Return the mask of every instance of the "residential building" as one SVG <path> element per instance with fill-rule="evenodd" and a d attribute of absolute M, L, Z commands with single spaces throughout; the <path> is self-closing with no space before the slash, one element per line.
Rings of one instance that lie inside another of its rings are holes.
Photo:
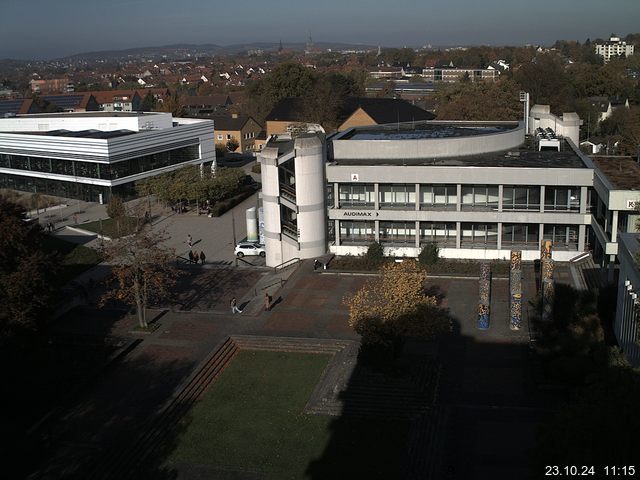
<path fill-rule="evenodd" d="M 628 44 L 624 41 L 621 41 L 620 37 L 614 34 L 612 34 L 609 40 L 602 43 L 596 43 L 595 48 L 596 54 L 603 57 L 605 63 L 609 62 L 611 58 L 614 58 L 622 56 L 627 57 L 634 54 L 634 45 Z"/>
<path fill-rule="evenodd" d="M 108 90 L 106 91 L 97 91 L 91 92 L 100 106 L 100 111 L 113 112 L 133 112 L 140 111 L 142 100 L 141 95 L 135 90 Z"/>
<path fill-rule="evenodd" d="M 216 144 L 226 145 L 228 141 L 235 139 L 238 143 L 238 152 L 253 152 L 260 149 L 255 146 L 256 138 L 264 128 L 250 116 L 233 113 L 228 115 L 219 115 L 211 117 L 206 117 L 214 120 L 215 130 L 215 140 Z"/>
<path fill-rule="evenodd" d="M 451 65 L 432 68 L 427 68 L 423 69 L 422 77 L 427 81 L 436 82 L 454 83 L 467 78 L 472 82 L 480 80 L 485 81 L 494 81 L 499 77 L 500 71 L 494 68 L 456 68 Z"/>
<path fill-rule="evenodd" d="M 99 111 L 99 106 L 94 96 L 88 92 L 80 92 L 76 93 L 38 96 L 37 98 L 17 99 L 0 101 L 0 116 L 23 114 L 33 114 L 49 112 L 53 111 L 58 112 L 80 112 Z"/>
<path fill-rule="evenodd" d="M 353 97 L 348 99 L 340 106 L 338 131 L 357 126 L 384 124 L 394 122 L 408 122 L 432 119 L 436 116 L 403 100 L 383 98 Z M 290 133 L 292 128 L 309 123 L 308 115 L 303 98 L 283 98 L 277 103 L 266 118 L 266 129 L 267 137 L 276 134 L 285 134 Z"/>
<path fill-rule="evenodd" d="M 230 96 L 226 94 L 215 94 L 217 95 L 201 96 L 186 96 L 181 98 L 181 102 L 185 109 L 185 115 L 189 117 L 198 117 L 202 118 L 208 116 L 219 114 L 228 110 L 234 102 Z"/>
<path fill-rule="evenodd" d="M 590 120 L 594 120 L 598 123 L 609 118 L 615 109 L 620 108 L 630 108 L 628 99 L 624 98 L 624 99 L 617 97 L 593 96 L 595 97 L 588 97 L 588 101 L 590 102 L 591 106 L 598 110 L 599 114 L 598 119 L 588 119 Z"/>
<path fill-rule="evenodd" d="M 83 113 L 60 113 L 16 116 L 9 118 L 0 118 L 0 187 L 95 202 L 106 202 L 113 195 L 129 198 L 135 196 L 135 181 L 188 165 L 209 165 L 215 169 L 214 125 L 211 120 L 172 118 L 170 113 L 87 112 Z"/>
<path fill-rule="evenodd" d="M 74 91 L 73 83 L 70 82 L 68 78 L 64 77 L 63 78 L 45 79 L 34 79 L 29 82 L 33 93 L 44 94 L 66 93 Z"/>

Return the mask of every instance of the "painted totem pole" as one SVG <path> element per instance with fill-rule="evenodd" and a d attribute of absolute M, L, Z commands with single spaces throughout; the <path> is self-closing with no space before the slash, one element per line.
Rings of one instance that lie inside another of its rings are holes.
<path fill-rule="evenodd" d="M 522 276 L 521 263 L 522 251 L 511 251 L 510 276 L 510 330 L 519 330 L 521 325 L 521 320 L 522 286 Z"/>
<path fill-rule="evenodd" d="M 479 282 L 479 295 L 478 312 L 477 329 L 488 329 L 490 324 L 490 299 L 491 277 L 490 263 L 482 263 L 481 268 Z"/>

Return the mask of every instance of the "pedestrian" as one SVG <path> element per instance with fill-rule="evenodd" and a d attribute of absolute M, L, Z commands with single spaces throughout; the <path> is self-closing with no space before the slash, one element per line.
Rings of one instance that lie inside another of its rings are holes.
<path fill-rule="evenodd" d="M 319 267 L 320 265 L 320 263 L 316 258 L 313 263 L 313 266 L 315 272 Z"/>
<path fill-rule="evenodd" d="M 190 249 L 193 245 L 193 242 L 192 237 L 189 233 L 187 236 L 187 243 Z"/>
<path fill-rule="evenodd" d="M 265 293 L 264 306 L 265 311 L 270 311 L 271 306 L 272 298 L 268 293 Z"/>
<path fill-rule="evenodd" d="M 206 257 L 204 251 L 200 251 L 199 258 L 203 266 L 205 263 Z"/>
<path fill-rule="evenodd" d="M 240 310 L 237 306 L 237 301 L 235 297 L 234 296 L 231 300 L 230 304 L 232 313 L 233 314 L 237 313 L 242 314 L 242 310 Z"/>
<path fill-rule="evenodd" d="M 188 254 L 189 259 L 189 263 L 194 263 L 195 259 L 194 253 L 191 249 Z"/>

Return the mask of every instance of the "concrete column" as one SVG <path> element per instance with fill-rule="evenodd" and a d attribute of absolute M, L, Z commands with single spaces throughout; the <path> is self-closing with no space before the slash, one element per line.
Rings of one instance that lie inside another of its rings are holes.
<path fill-rule="evenodd" d="M 379 222 L 380 221 L 376 220 L 374 222 L 374 237 L 376 242 L 378 242 L 380 241 L 379 230 Z"/>
<path fill-rule="evenodd" d="M 582 214 L 586 214 L 587 212 L 587 203 L 588 191 L 588 187 L 582 186 L 580 192 L 580 213 Z"/>
<path fill-rule="evenodd" d="M 457 184 L 457 190 L 456 207 L 456 211 L 461 211 L 462 194 L 461 189 L 462 189 L 462 185 L 461 184 Z"/>
<path fill-rule="evenodd" d="M 415 210 L 418 211 L 420 210 L 420 184 L 416 183 L 415 186 L 415 200 L 416 198 L 415 206 Z"/>
<path fill-rule="evenodd" d="M 500 250 L 502 249 L 502 223 L 500 222 L 498 222 L 497 227 L 497 249 Z"/>
<path fill-rule="evenodd" d="M 333 207 L 336 209 L 340 208 L 339 207 L 339 185 L 338 183 L 334 183 L 333 185 L 334 193 L 334 203 Z"/>
<path fill-rule="evenodd" d="M 379 185 L 380 184 L 376 183 L 374 185 L 374 199 L 375 205 L 374 207 L 376 211 L 379 210 Z"/>
<path fill-rule="evenodd" d="M 584 225 L 579 225 L 578 238 L 578 251 L 582 253 L 585 249 L 586 235 L 586 226 Z"/>
<path fill-rule="evenodd" d="M 278 156 L 278 149 L 271 147 L 265 147 L 259 155 L 259 161 L 261 165 L 262 194 L 263 202 L 264 226 L 265 245 L 266 255 L 266 264 L 269 266 L 275 266 L 283 262 L 282 258 L 283 254 L 281 234 L 281 224 L 279 198 L 279 189 L 278 166 L 277 160 Z"/>
<path fill-rule="evenodd" d="M 538 249 L 539 251 L 542 245 L 542 242 L 544 238 L 544 224 L 539 224 L 539 236 L 538 245 Z"/>
<path fill-rule="evenodd" d="M 415 237 L 415 247 L 418 248 L 420 247 L 420 222 L 416 220 L 415 225 L 416 234 Z"/>
<path fill-rule="evenodd" d="M 504 187 L 502 184 L 498 186 L 498 194 L 499 198 L 498 203 L 498 211 L 501 212 L 503 211 L 503 191 Z"/>
<path fill-rule="evenodd" d="M 461 248 L 461 222 L 456 222 L 456 248 L 459 249 Z"/>
<path fill-rule="evenodd" d="M 540 188 L 540 212 L 542 213 L 544 212 L 545 198 L 545 187 L 543 184 Z"/>
<path fill-rule="evenodd" d="M 341 243 L 340 234 L 340 229 L 339 220 L 334 220 L 335 241 L 335 245 L 340 247 Z"/>
<path fill-rule="evenodd" d="M 615 210 L 612 212 L 611 231 L 611 240 L 612 242 L 617 243 L 618 218 L 619 211 Z"/>
<path fill-rule="evenodd" d="M 327 246 L 326 235 L 325 178 L 324 166 L 326 157 L 324 153 L 324 146 L 322 141 L 318 136 L 302 137 L 295 138 L 295 181 L 296 195 L 298 239 L 299 257 L 304 259 L 317 257 L 326 253 Z M 282 260 L 287 261 L 288 257 Z"/>

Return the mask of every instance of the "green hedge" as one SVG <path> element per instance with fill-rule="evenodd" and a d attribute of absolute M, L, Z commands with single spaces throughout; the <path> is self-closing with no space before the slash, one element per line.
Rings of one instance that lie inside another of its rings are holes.
<path fill-rule="evenodd" d="M 218 202 L 214 204 L 211 210 L 211 215 L 214 217 L 218 217 L 222 215 L 230 209 L 234 207 L 239 204 L 252 195 L 257 191 L 251 187 L 244 187 L 235 195 L 227 199 Z"/>

